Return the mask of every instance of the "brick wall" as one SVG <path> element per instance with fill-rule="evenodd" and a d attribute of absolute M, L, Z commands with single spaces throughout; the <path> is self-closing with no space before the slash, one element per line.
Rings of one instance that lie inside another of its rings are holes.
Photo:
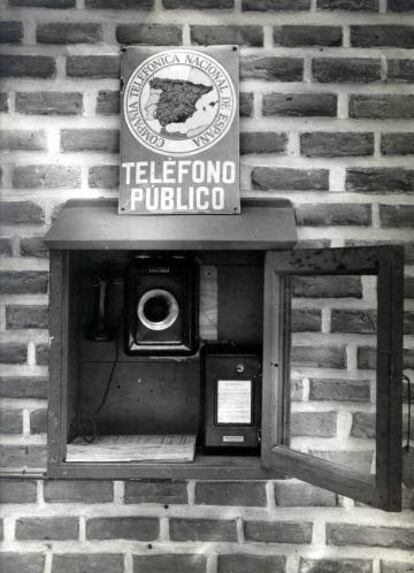
<path fill-rule="evenodd" d="M 301 246 L 336 246 L 400 242 L 406 245 L 405 366 L 414 376 L 414 231 L 414 58 L 414 0 L 1 0 L 0 115 L 3 130 L 0 139 L 1 167 L 0 406 L 0 457 L 9 477 L 1 482 L 0 567 L 8 572 L 197 573 L 308 573 L 312 572 L 405 573 L 412 570 L 414 523 L 412 491 L 405 491 L 405 510 L 400 514 L 385 514 L 297 481 L 212 483 L 202 482 L 50 482 L 37 479 L 45 467 L 48 341 L 48 255 L 40 239 L 66 199 L 118 195 L 119 88 L 119 44 L 190 45 L 237 43 L 241 45 L 241 171 L 243 195 L 287 197 L 295 204 Z M 326 349 L 317 358 L 322 366 L 370 368 L 370 350 L 357 353 L 348 333 L 359 336 L 375 321 L 369 300 L 345 303 L 356 285 L 340 284 L 344 301 L 298 302 L 295 319 L 297 340 L 313 340 L 302 332 L 333 332 L 338 346 L 333 353 Z M 359 433 L 369 440 L 369 380 L 340 382 L 321 373 L 296 386 L 296 410 L 312 410 L 312 402 L 319 402 L 312 432 L 321 438 Z M 308 426 L 296 418 L 296 434 L 302 436 Z M 295 357 L 307 361 L 310 353 L 301 349 Z M 342 412 L 334 401 L 353 405 Z"/>

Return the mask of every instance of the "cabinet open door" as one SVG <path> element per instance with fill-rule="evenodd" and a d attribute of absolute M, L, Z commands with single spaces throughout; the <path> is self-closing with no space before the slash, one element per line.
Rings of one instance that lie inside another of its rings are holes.
<path fill-rule="evenodd" d="M 297 250 L 267 253 L 265 264 L 263 380 L 262 431 L 262 462 L 264 466 L 354 499 L 388 511 L 401 510 L 401 473 L 402 405 L 401 401 L 402 349 L 403 269 L 404 256 L 402 247 L 381 246 L 314 250 Z"/>

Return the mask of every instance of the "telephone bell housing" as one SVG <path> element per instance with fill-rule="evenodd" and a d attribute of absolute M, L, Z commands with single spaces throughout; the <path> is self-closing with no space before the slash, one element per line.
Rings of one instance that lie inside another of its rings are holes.
<path fill-rule="evenodd" d="M 196 352 L 198 328 L 198 307 L 197 303 L 198 281 L 198 266 L 191 258 L 177 257 L 165 258 L 149 257 L 135 259 L 127 268 L 126 291 L 126 352 L 131 355 L 189 355 Z"/>

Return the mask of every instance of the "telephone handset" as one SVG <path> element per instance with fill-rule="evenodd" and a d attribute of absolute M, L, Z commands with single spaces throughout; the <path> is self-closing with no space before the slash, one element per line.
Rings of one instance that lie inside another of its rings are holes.
<path fill-rule="evenodd" d="M 105 341 L 109 341 L 114 339 L 114 333 L 110 323 L 110 302 L 112 295 L 112 280 L 108 273 L 104 271 L 98 271 L 94 277 L 93 282 L 93 307 L 92 318 L 87 329 L 86 334 L 87 338 L 98 342 Z"/>

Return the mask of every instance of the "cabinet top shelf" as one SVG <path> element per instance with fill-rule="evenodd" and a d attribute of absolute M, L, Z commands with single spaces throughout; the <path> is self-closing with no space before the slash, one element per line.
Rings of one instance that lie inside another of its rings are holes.
<path fill-rule="evenodd" d="M 169 251 L 186 250 L 256 250 L 289 249 L 295 245 L 297 236 L 293 207 L 289 201 L 281 199 L 251 199 L 242 201 L 242 213 L 238 215 L 163 215 L 137 216 L 117 214 L 117 201 L 109 199 L 97 200 L 72 200 L 67 202 L 57 219 L 45 236 L 45 242 L 50 249 L 89 250 L 165 250 Z"/>

